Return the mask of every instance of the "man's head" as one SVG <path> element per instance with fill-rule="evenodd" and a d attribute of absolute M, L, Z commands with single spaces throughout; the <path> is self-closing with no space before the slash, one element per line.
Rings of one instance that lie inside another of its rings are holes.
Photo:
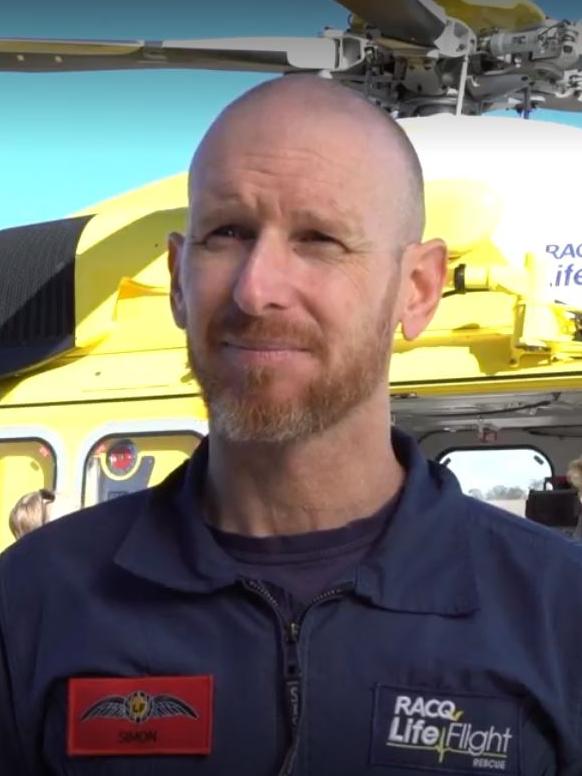
<path fill-rule="evenodd" d="M 171 236 L 172 308 L 176 322 L 187 330 L 190 360 L 209 406 L 212 430 L 236 441 L 290 441 L 321 432 L 375 398 L 386 395 L 386 371 L 394 330 L 400 321 L 405 337 L 414 338 L 428 323 L 441 294 L 446 252 L 440 241 L 421 245 L 424 218 L 422 175 L 415 152 L 397 124 L 358 94 L 333 82 L 311 76 L 294 76 L 263 83 L 229 106 L 213 124 L 195 154 L 189 175 L 190 214 L 186 237 Z"/>

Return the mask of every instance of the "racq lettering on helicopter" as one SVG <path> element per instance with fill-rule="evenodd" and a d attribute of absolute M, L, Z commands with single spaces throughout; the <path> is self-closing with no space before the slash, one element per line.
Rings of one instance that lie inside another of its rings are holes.
<path fill-rule="evenodd" d="M 569 242 L 568 243 L 554 244 L 546 245 L 546 254 L 552 257 L 556 260 L 549 265 L 549 284 L 552 288 L 567 292 L 576 287 L 582 287 L 582 242 L 577 243 Z"/>
<path fill-rule="evenodd" d="M 582 243 L 577 243 L 569 242 L 571 243 L 555 244 L 546 245 L 546 252 L 559 260 L 566 258 L 582 258 Z"/>

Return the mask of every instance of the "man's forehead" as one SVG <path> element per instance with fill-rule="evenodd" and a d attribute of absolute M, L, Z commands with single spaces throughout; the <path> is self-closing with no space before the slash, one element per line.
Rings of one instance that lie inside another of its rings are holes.
<path fill-rule="evenodd" d="M 377 122 L 372 133 L 364 133 L 355 116 L 344 115 L 331 122 L 318 120 L 313 111 L 297 121 L 286 124 L 281 113 L 272 119 L 264 112 L 264 122 L 252 121 L 253 115 L 246 109 L 219 119 L 201 143 L 191 165 L 189 187 L 192 221 L 196 223 L 226 209 L 252 217 L 262 209 L 294 211 L 293 221 L 320 218 L 332 218 L 354 228 L 383 219 L 391 221 L 396 192 L 402 192 L 405 175 L 404 164 L 393 138 L 387 141 L 385 126 L 381 133 Z"/>
<path fill-rule="evenodd" d="M 311 153 L 302 150 L 269 151 L 259 154 L 247 154 L 242 158 L 225 156 L 193 165 L 189 181 L 190 201 L 194 203 L 254 206 L 263 199 L 274 198 L 285 200 L 287 204 L 320 202 L 337 210 L 352 210 L 362 193 L 360 189 L 367 179 L 366 189 L 373 185 L 369 178 L 355 175 L 355 168 L 344 160 L 327 159 L 317 152 Z"/>
<path fill-rule="evenodd" d="M 331 193 L 327 196 L 306 196 L 305 192 L 298 192 L 295 197 L 273 196 L 261 191 L 250 192 L 246 196 L 233 190 L 201 191 L 201 196 L 194 198 L 191 203 L 193 221 L 199 223 L 234 218 L 253 220 L 273 219 L 286 221 L 297 225 L 301 224 L 324 230 L 350 230 L 355 232 L 362 225 L 362 215 L 359 209 L 341 197 Z"/>
<path fill-rule="evenodd" d="M 276 175 L 291 179 L 295 177 L 310 178 L 323 181 L 340 179 L 346 176 L 353 178 L 357 169 L 361 169 L 369 160 L 369 155 L 364 153 L 353 144 L 338 143 L 336 138 L 329 138 L 321 137 L 295 139 L 288 142 L 277 136 L 260 138 L 257 142 L 242 142 L 240 138 L 204 147 L 195 156 L 190 169 L 190 185 L 197 188 L 202 187 L 224 188 L 232 183 Z"/>
<path fill-rule="evenodd" d="M 285 169 L 279 166 L 266 167 L 260 165 L 254 166 L 250 165 L 245 168 L 224 166 L 221 170 L 215 169 L 201 175 L 194 172 L 191 176 L 189 183 L 190 196 L 194 198 L 234 200 L 245 202 L 254 199 L 264 193 L 292 196 L 299 193 L 303 196 L 316 189 L 318 196 L 338 200 L 344 199 L 360 181 L 354 181 L 351 175 L 342 175 L 332 168 L 316 170 L 312 168 L 308 170 L 290 168 Z"/>

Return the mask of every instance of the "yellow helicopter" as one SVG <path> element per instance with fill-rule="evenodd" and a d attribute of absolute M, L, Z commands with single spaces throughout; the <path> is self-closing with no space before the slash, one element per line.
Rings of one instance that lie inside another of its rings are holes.
<path fill-rule="evenodd" d="M 20 72 L 142 68 L 228 69 L 278 73 L 314 72 L 358 90 L 401 121 L 420 154 L 427 182 L 427 237 L 443 236 L 450 249 L 448 281 L 440 308 L 426 332 L 414 344 L 397 337 L 391 377 L 394 420 L 415 435 L 428 455 L 451 465 L 466 490 L 524 514 L 528 489 L 545 481 L 556 486 L 569 461 L 582 453 L 582 228 L 578 214 L 578 187 L 582 177 L 582 128 L 523 120 L 539 107 L 582 112 L 582 23 L 552 20 L 530 0 L 347 0 L 341 4 L 351 12 L 347 30 L 326 29 L 318 38 L 213 39 L 156 43 L 19 39 L 0 39 L 0 69 Z M 173 324 L 169 309 L 166 239 L 169 232 L 183 230 L 187 208 L 184 173 L 115 197 L 61 220 L 0 231 L 0 549 L 10 542 L 7 517 L 12 505 L 26 492 L 42 488 L 57 491 L 56 515 L 156 483 L 190 454 L 209 425 L 198 385 L 189 372 L 183 335 Z M 483 115 L 499 108 L 511 108 L 522 117 L 504 118 Z M 554 522 L 570 525 L 563 513 Z"/>

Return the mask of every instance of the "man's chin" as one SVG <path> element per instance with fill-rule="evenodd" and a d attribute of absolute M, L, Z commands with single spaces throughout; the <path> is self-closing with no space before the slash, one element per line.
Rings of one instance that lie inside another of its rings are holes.
<path fill-rule="evenodd" d="M 223 437 L 236 442 L 272 443 L 292 442 L 312 435 L 319 427 L 319 422 L 310 411 L 299 402 L 285 401 L 262 395 L 251 394 L 237 397 L 235 400 L 224 397 L 209 401 L 210 422 L 213 431 Z"/>
<path fill-rule="evenodd" d="M 222 375 L 208 386 L 210 398 L 229 403 L 234 405 L 238 404 L 254 408 L 254 412 L 263 410 L 276 413 L 282 408 L 300 406 L 308 401 L 308 395 L 312 392 L 313 380 L 312 376 L 299 374 L 290 370 L 262 368 L 260 369 L 249 369 L 239 374 Z"/>

